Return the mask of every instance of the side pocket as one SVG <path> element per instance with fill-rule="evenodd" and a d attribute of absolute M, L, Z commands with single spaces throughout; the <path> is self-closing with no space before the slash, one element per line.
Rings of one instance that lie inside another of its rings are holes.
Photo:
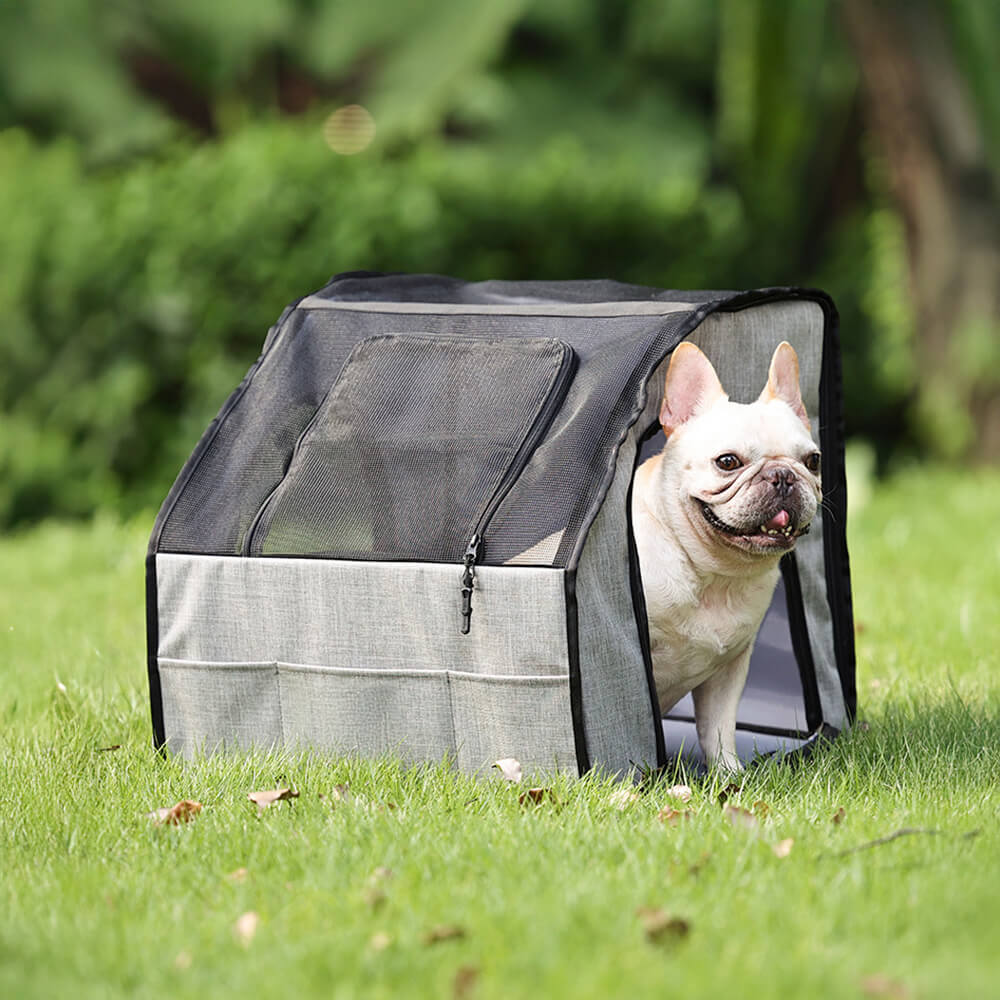
<path fill-rule="evenodd" d="M 569 676 L 509 676 L 487 675 L 450 671 L 448 676 L 457 745 L 456 750 L 458 767 L 468 773 L 486 770 L 498 759 L 509 756 L 518 759 L 527 771 L 553 771 L 560 769 L 576 772 L 577 763 L 570 704 Z"/>
<path fill-rule="evenodd" d="M 411 763 L 439 760 L 455 746 L 446 672 L 427 670 L 371 670 L 278 663 L 278 674 L 284 735 L 289 746 L 314 747 L 338 753 L 368 756 L 392 753 Z"/>
<path fill-rule="evenodd" d="M 266 749 L 283 744 L 283 737 L 278 682 L 278 668 L 275 662 L 243 663 L 185 661 L 160 658 L 159 665 L 164 721 L 168 750 L 189 758 L 200 752 L 210 753 L 220 749 Z"/>

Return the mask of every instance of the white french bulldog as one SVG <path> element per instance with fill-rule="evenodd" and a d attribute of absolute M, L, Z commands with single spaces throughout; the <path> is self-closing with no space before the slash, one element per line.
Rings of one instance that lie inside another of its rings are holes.
<path fill-rule="evenodd" d="M 767 384 L 757 401 L 749 405 L 730 402 L 709 359 L 694 345 L 684 341 L 674 350 L 667 374 L 660 420 L 667 439 L 663 452 L 643 463 L 636 474 L 633 490 L 633 523 L 648 614 L 653 673 L 661 710 L 665 715 L 683 695 L 692 692 L 698 740 L 709 764 L 735 771 L 742 767 L 735 748 L 736 713 L 756 635 L 772 597 L 779 573 L 778 562 L 808 528 L 821 500 L 820 461 L 800 394 L 798 357 L 789 343 L 780 343 L 772 357 Z"/>

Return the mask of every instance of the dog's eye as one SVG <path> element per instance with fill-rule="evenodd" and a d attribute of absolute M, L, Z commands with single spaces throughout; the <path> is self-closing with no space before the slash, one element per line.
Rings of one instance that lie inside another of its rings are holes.
<path fill-rule="evenodd" d="M 742 460 L 736 455 L 732 453 L 726 453 L 716 458 L 715 463 L 720 470 L 727 472 L 735 471 L 743 465 Z"/>
<path fill-rule="evenodd" d="M 805 467 L 812 473 L 819 473 L 821 466 L 821 456 L 820 452 L 813 452 L 805 458 L 804 463 Z"/>

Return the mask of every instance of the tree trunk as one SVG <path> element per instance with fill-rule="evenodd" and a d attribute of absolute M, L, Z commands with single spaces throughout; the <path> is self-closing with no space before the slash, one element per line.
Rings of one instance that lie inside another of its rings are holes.
<path fill-rule="evenodd" d="M 920 419 L 929 443 L 944 454 L 996 461 L 1000 455 L 1000 199 L 986 145 L 937 4 L 925 0 L 842 0 L 843 21 L 860 69 L 868 122 L 886 167 L 890 190 L 905 223 L 916 334 Z"/>

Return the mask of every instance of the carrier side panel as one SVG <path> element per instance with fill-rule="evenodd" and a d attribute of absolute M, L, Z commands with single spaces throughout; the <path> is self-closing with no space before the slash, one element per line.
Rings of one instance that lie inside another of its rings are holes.
<path fill-rule="evenodd" d="M 657 745 L 658 716 L 654 715 L 651 693 L 630 582 L 628 502 L 636 452 L 635 428 L 619 451 L 615 477 L 583 548 L 576 573 L 577 623 L 581 716 L 590 764 L 599 769 L 621 774 L 632 769 L 656 768 L 660 762 Z"/>
<path fill-rule="evenodd" d="M 393 752 L 411 761 L 437 760 L 450 751 L 461 769 L 472 773 L 505 756 L 517 757 L 529 770 L 576 769 L 569 691 L 569 664 L 563 570 L 482 566 L 477 573 L 475 607 L 470 635 L 461 635 L 461 568 L 453 565 L 202 556 L 160 553 L 156 558 L 159 635 L 157 654 L 167 746 L 185 755 L 221 746 L 288 745 L 370 755 Z"/>

